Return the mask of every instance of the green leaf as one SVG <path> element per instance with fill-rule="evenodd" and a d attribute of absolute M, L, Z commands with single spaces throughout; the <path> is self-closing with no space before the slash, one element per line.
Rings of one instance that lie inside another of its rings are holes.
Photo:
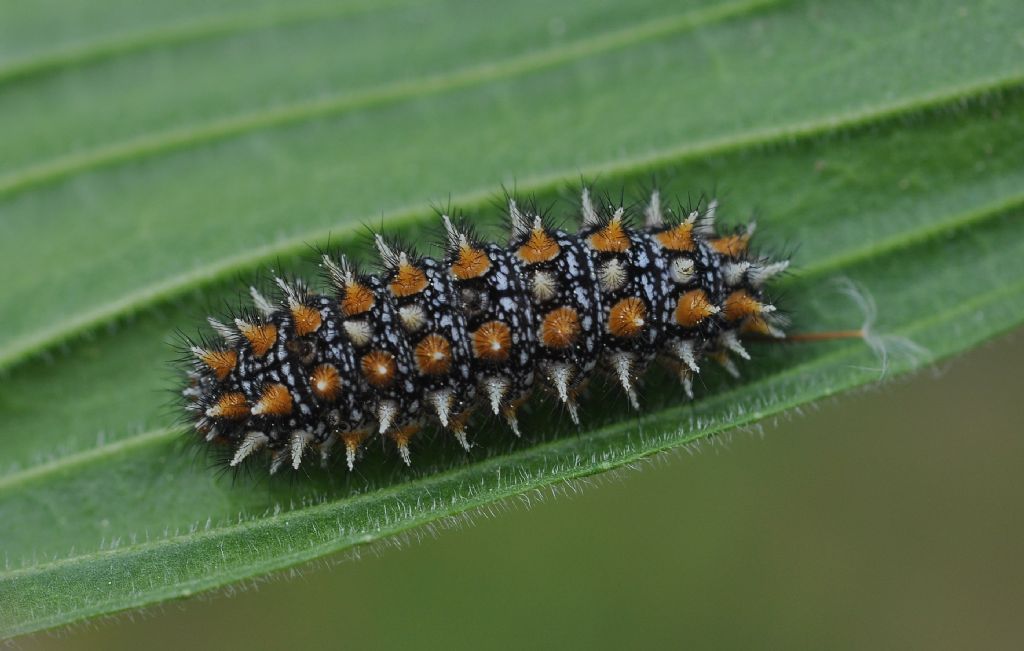
<path fill-rule="evenodd" d="M 519 442 L 481 420 L 471 434 L 478 445 L 468 457 L 441 436 L 417 445 L 411 472 L 390 455 L 370 454 L 358 474 L 313 472 L 294 481 L 222 474 L 188 442 L 172 405 L 171 334 L 192 329 L 268 264 L 308 271 L 309 243 L 363 249 L 362 224 L 384 222 L 426 245 L 437 236 L 431 205 L 450 199 L 487 224 L 498 221 L 491 200 L 503 182 L 570 210 L 565 188 L 584 173 L 605 189 L 634 195 L 655 176 L 669 195 L 719 191 L 725 220 L 739 222 L 757 208 L 763 248 L 792 253 L 796 272 L 775 289 L 801 331 L 858 328 L 863 310 L 833 282 L 851 278 L 877 306 L 877 330 L 891 375 L 914 370 L 1020 325 L 1024 318 L 1024 39 L 1019 2 L 710 2 L 526 2 L 485 5 L 467 0 L 430 4 L 127 3 L 99 0 L 85 5 L 53 2 L 7 6 L 0 27 L 0 272 L 0 365 L 7 369 L 0 394 L 0 428 L 6 451 L 0 469 L 0 605 L 0 634 L 13 635 L 196 593 L 425 525 L 442 525 L 461 512 L 625 464 L 880 379 L 880 353 L 857 340 L 798 345 L 757 344 L 739 382 L 709 370 L 693 404 L 656 372 L 645 388 L 640 416 L 595 388 L 580 432 L 565 426 L 552 406 L 538 403 Z"/>

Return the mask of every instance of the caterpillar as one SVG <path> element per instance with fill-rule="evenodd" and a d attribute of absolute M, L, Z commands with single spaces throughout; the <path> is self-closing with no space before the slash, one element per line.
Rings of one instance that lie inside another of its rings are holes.
<path fill-rule="evenodd" d="M 782 338 L 786 320 L 765 296 L 765 283 L 785 270 L 790 262 L 757 255 L 749 247 L 755 224 L 724 233 L 715 228 L 717 201 L 709 201 L 703 210 L 665 210 L 657 190 L 635 208 L 604 202 L 597 208 L 588 188 L 583 188 L 579 210 L 580 228 L 573 234 L 556 227 L 538 210 L 509 198 L 506 213 L 512 234 L 506 246 L 481 240 L 465 222 L 443 214 L 443 259 L 424 257 L 377 234 L 373 237 L 381 262 L 380 274 L 365 274 L 345 256 L 323 255 L 321 265 L 328 292 L 315 294 L 302 282 L 274 278 L 280 293 L 272 300 L 250 287 L 254 309 L 228 323 L 209 317 L 216 338 L 187 339 L 186 387 L 181 392 L 194 429 L 206 442 L 231 446 L 231 468 L 262 454 L 273 474 L 286 464 L 298 471 L 306 457 L 317 455 L 325 466 L 340 443 L 350 472 L 372 436 L 392 441 L 405 464 L 411 465 L 410 443 L 423 426 L 441 427 L 469 451 L 469 419 L 475 411 L 502 418 L 515 436 L 521 435 L 516 412 L 538 387 L 553 396 L 579 425 L 579 398 L 596 371 L 618 385 L 632 409 L 640 409 L 636 384 L 653 360 L 660 358 L 674 370 L 686 395 L 693 399 L 693 379 L 707 358 L 738 374 L 731 355 L 750 359 L 740 339 L 746 336 Z"/>

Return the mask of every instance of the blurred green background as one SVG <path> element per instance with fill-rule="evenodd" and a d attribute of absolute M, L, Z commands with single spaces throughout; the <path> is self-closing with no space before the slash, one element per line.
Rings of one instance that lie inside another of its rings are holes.
<path fill-rule="evenodd" d="M 759 433 L 734 433 L 691 457 L 682 451 L 583 488 L 579 494 L 475 519 L 475 524 L 396 549 L 363 552 L 362 560 L 304 568 L 293 577 L 181 602 L 63 632 L 23 640 L 26 649 L 339 648 L 827 648 L 1010 649 L 1024 644 L 1020 607 L 1024 594 L 1024 439 L 1021 435 L 1024 339 L 1019 333 L 911 379 L 839 399 Z"/>

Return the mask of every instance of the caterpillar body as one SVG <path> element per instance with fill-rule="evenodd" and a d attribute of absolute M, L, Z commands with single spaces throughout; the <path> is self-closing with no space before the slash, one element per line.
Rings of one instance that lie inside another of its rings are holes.
<path fill-rule="evenodd" d="M 659 357 L 675 370 L 688 397 L 693 398 L 692 382 L 704 359 L 715 359 L 735 374 L 731 354 L 750 359 L 740 340 L 747 335 L 783 337 L 784 319 L 764 296 L 764 283 L 785 270 L 789 260 L 772 260 L 750 252 L 753 225 L 724 234 L 715 228 L 716 200 L 699 210 L 677 214 L 663 209 L 656 190 L 642 207 L 643 226 L 632 227 L 632 211 L 620 206 L 596 207 L 587 189 L 582 190 L 580 230 L 573 234 L 553 227 L 538 210 L 507 202 L 511 236 L 507 246 L 484 242 L 444 214 L 445 252 L 442 260 L 420 257 L 375 235 L 383 270 L 374 276 L 362 273 L 343 256 L 324 255 L 321 264 L 329 292 L 315 294 L 301 283 L 275 278 L 281 294 L 272 301 L 252 287 L 253 312 L 230 323 L 208 319 L 217 336 L 216 343 L 188 341 L 187 381 L 182 395 L 195 429 L 207 442 L 231 445 L 230 467 L 262 455 L 273 473 L 286 466 L 296 469 L 311 455 L 325 462 L 342 449 L 350 471 L 371 436 L 392 440 L 405 464 L 411 464 L 410 441 L 425 425 L 447 429 L 468 451 L 469 417 L 475 412 L 497 415 L 518 436 L 517 410 L 538 387 L 552 394 L 578 425 L 578 399 L 596 370 L 620 387 L 630 405 L 638 410 L 637 382 L 651 362 Z"/>

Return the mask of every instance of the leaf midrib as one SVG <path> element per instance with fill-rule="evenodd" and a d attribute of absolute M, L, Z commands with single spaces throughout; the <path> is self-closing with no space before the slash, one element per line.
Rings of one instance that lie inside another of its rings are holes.
<path fill-rule="evenodd" d="M 792 276 L 783 279 L 778 286 L 783 289 L 787 284 L 804 283 L 810 279 L 823 276 L 846 267 L 864 263 L 872 259 L 889 255 L 931 241 L 937 240 L 946 234 L 959 231 L 971 225 L 978 225 L 1003 216 L 1015 209 L 1024 207 L 1024 192 L 1013 197 L 970 210 L 963 211 L 937 223 L 929 223 L 883 240 L 876 244 L 855 249 L 846 254 L 801 268 Z M 184 429 L 171 427 L 154 429 L 119 439 L 113 442 L 53 459 L 0 477 L 0 493 L 10 490 L 53 474 L 62 472 L 79 465 L 84 465 L 126 450 L 162 443 L 181 434 Z M 666 413 L 666 409 L 656 412 L 652 412 L 652 416 Z"/>
<path fill-rule="evenodd" d="M 46 572 L 65 565 L 96 560 L 128 552 L 136 552 L 172 545 L 183 539 L 195 540 L 218 537 L 257 526 L 272 526 L 275 522 L 313 515 L 339 506 L 338 500 L 298 508 L 267 516 L 257 516 L 242 522 L 213 527 L 204 531 L 188 532 L 159 539 L 124 545 L 113 549 L 99 550 L 0 573 L 0 580 L 23 577 L 27 575 Z M 397 493 L 414 488 L 429 492 L 430 484 L 439 483 L 466 470 L 462 468 L 454 468 L 415 479 L 383 487 L 344 499 L 344 508 L 357 508 L 362 502 L 383 500 Z M 702 401 L 702 408 L 735 398 L 735 394 L 748 392 L 752 388 L 773 383 L 786 376 L 801 374 L 827 361 L 831 363 L 834 359 L 853 355 L 853 349 L 847 348 L 786 369 L 770 376 L 719 393 Z M 473 465 L 473 473 L 486 473 L 489 468 L 507 465 L 507 457 L 540 456 L 554 448 L 566 445 L 567 441 L 563 438 L 534 445 L 527 448 L 488 458 Z M 646 421 L 662 418 L 690 408 L 689 404 L 649 413 L 631 422 L 641 425 Z M 587 438 L 596 440 L 620 431 L 622 423 L 617 422 L 589 431 Z M 750 420 L 759 420 L 767 414 L 758 414 L 739 419 L 734 423 L 722 425 L 722 429 L 741 426 Z M 683 442 L 719 431 L 713 428 L 695 432 Z M 433 516 L 413 519 L 407 528 L 413 528 L 422 520 L 436 520 L 435 512 L 425 511 Z M 661 451 L 663 447 L 635 454 L 635 459 Z M 600 464 L 589 470 L 586 475 L 609 469 Z M 443 515 L 451 515 L 464 509 L 446 511 Z M 495 498 L 483 498 L 480 503 L 488 503 Z M 405 529 L 396 529 L 387 535 L 398 533 Z M 475 504 L 466 504 L 471 509 Z"/>
<path fill-rule="evenodd" d="M 87 42 L 71 43 L 54 49 L 34 52 L 30 55 L 12 58 L 0 68 L 0 87 L 11 83 L 65 69 L 88 65 L 108 59 L 156 48 L 178 45 L 276 27 L 373 12 L 379 9 L 406 6 L 407 1 L 377 0 L 360 5 L 315 4 L 291 11 L 270 8 L 254 15 L 250 12 L 234 12 L 206 16 L 199 20 L 185 21 L 149 29 L 139 29 L 111 35 L 103 39 Z"/>
<path fill-rule="evenodd" d="M 908 115 L 950 107 L 956 107 L 993 93 L 1014 91 L 1024 87 L 1024 72 L 949 87 L 907 99 L 845 112 L 839 115 L 782 126 L 751 130 L 747 132 L 621 158 L 587 167 L 553 172 L 517 181 L 517 187 L 525 193 L 541 193 L 553 191 L 565 183 L 581 176 L 590 178 L 627 174 L 634 171 L 738 152 L 746 149 L 804 142 L 832 133 L 850 131 L 872 124 L 882 123 Z M 42 328 L 12 341 L 0 351 L 0 370 L 7 369 L 35 354 L 117 318 L 137 311 L 148 305 L 166 301 L 190 289 L 209 284 L 277 258 L 294 256 L 315 244 L 355 232 L 369 218 L 349 220 L 346 224 L 307 231 L 230 256 L 220 257 L 213 262 L 149 285 L 49 328 Z M 424 203 L 416 203 L 374 217 L 400 227 L 414 222 L 430 212 L 431 207 Z M 469 210 L 486 205 L 494 197 L 495 187 L 491 186 L 452 196 L 451 201 Z"/>
<path fill-rule="evenodd" d="M 345 93 L 284 104 L 267 109 L 185 126 L 160 133 L 143 134 L 111 145 L 96 147 L 79 154 L 64 155 L 8 173 L 0 178 L 0 197 L 90 170 L 238 136 L 247 133 L 391 103 L 413 100 L 476 85 L 519 76 L 705 26 L 785 3 L 792 0 L 738 0 L 731 2 L 634 24 L 618 30 L 612 30 L 541 50 L 413 79 L 402 80 L 351 93 Z"/>
<path fill-rule="evenodd" d="M 696 429 L 682 439 L 661 434 L 662 444 L 643 448 L 610 462 L 576 466 L 565 472 L 554 471 L 544 476 L 463 496 L 457 507 L 447 500 L 447 506 L 421 511 L 422 515 L 398 521 L 391 527 L 347 537 L 355 545 L 368 544 L 441 518 L 456 515 L 530 489 L 585 477 L 638 461 L 657 453 L 730 429 L 753 423 L 801 404 L 804 400 L 787 400 L 772 404 L 768 411 L 753 411 L 703 429 Z M 42 574 L 64 566 L 175 545 L 180 541 L 223 537 L 250 529 L 273 527 L 285 520 L 306 519 L 342 506 L 347 509 L 356 508 L 363 503 L 383 500 L 413 488 L 429 494 L 431 487 L 468 471 L 464 468 L 454 468 L 340 500 L 330 501 L 209 529 L 82 554 L 0 573 L 0 580 L 20 579 L 35 574 Z M 828 366 L 848 357 L 854 357 L 864 352 L 859 346 L 844 348 L 703 399 L 699 405 L 703 408 L 712 407 L 789 378 L 803 376 L 811 369 Z M 956 304 L 951 309 L 929 313 L 927 317 L 910 322 L 888 334 L 907 336 L 960 314 L 966 314 L 1005 296 L 1024 292 L 1024 280 L 978 294 L 971 300 Z M 508 457 L 515 457 L 521 461 L 529 457 L 542 458 L 557 448 L 574 444 L 571 440 L 560 438 L 480 461 L 472 466 L 471 474 L 483 474 L 506 465 Z M 340 548 L 335 539 L 293 552 L 276 555 L 274 567 L 279 569 Z M 684 404 L 653 412 L 631 422 L 640 425 L 647 421 L 658 421 L 692 409 L 692 405 Z M 589 431 L 587 440 L 599 440 L 622 433 L 622 421 Z M 203 586 L 204 579 L 195 579 L 158 594 L 180 594 L 183 587 L 190 585 Z M 849 377 L 821 397 L 858 384 L 856 379 Z M 929 362 L 941 361 L 947 354 L 929 356 Z M 239 566 L 238 575 L 248 575 L 244 566 Z"/>

